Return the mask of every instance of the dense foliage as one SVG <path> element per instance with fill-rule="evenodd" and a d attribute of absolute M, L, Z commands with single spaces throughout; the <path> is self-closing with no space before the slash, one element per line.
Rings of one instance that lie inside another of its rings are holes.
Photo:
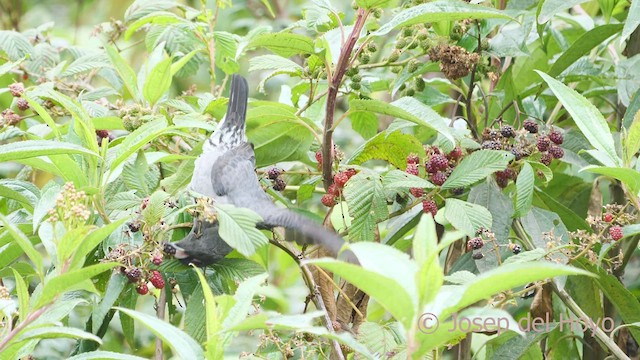
<path fill-rule="evenodd" d="M 185 359 L 258 358 L 489 358 L 629 358 L 637 355 L 640 317 L 638 262 L 640 190 L 640 2 L 624 0 L 559 1 L 355 0 L 352 5 L 341 1 L 235 0 L 198 1 L 140 0 L 130 3 L 98 1 L 78 2 L 76 23 L 41 23 L 57 2 L 35 3 L 1 10 L 0 46 L 0 358 L 99 359 L 181 358 Z M 214 203 L 186 189 L 202 144 L 225 113 L 230 74 L 246 75 L 252 87 L 246 134 L 255 147 L 258 177 L 274 202 L 308 216 L 343 235 L 360 261 L 359 266 L 324 256 L 324 249 L 283 242 L 283 232 L 256 231 L 257 215 L 249 210 Z M 236 250 L 222 261 L 206 268 L 188 267 L 175 260 L 167 243 L 183 239 L 195 217 L 220 222 L 221 236 Z M 104 7 L 119 11 L 109 20 Z"/>

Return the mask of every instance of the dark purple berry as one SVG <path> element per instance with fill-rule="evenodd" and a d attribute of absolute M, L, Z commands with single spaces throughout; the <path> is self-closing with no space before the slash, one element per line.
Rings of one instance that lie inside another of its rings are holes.
<path fill-rule="evenodd" d="M 547 151 L 551 143 L 548 137 L 544 136 L 539 136 L 541 137 L 538 137 L 536 145 L 537 145 L 538 150 L 542 152 Z"/>
<path fill-rule="evenodd" d="M 136 220 L 127 224 L 130 231 L 135 233 L 139 231 L 141 227 L 141 225 L 140 221 Z"/>
<path fill-rule="evenodd" d="M 138 268 L 134 268 L 130 270 L 125 272 L 125 274 L 129 280 L 130 282 L 135 283 L 139 281 L 142 275 L 141 270 Z"/>
<path fill-rule="evenodd" d="M 436 205 L 435 201 L 426 199 L 422 201 L 423 212 L 426 213 L 431 213 L 433 217 L 435 217 L 438 211 L 437 205 Z"/>
<path fill-rule="evenodd" d="M 101 138 L 108 138 L 109 136 L 109 130 L 99 129 L 95 131 L 97 136 Z"/>
<path fill-rule="evenodd" d="M 551 141 L 556 144 L 559 145 L 563 143 L 563 136 L 561 132 L 553 130 L 555 131 L 550 132 L 548 136 Z"/>
<path fill-rule="evenodd" d="M 456 196 L 462 195 L 463 194 L 465 189 L 462 187 L 458 187 L 460 188 L 455 188 L 451 190 L 451 193 Z"/>
<path fill-rule="evenodd" d="M 13 97 L 21 97 L 24 91 L 24 87 L 23 83 L 13 83 L 8 86 L 8 88 Z"/>
<path fill-rule="evenodd" d="M 503 149 L 502 148 L 501 142 L 493 140 L 487 140 L 489 141 L 484 141 L 482 144 L 482 149 L 499 150 Z"/>
<path fill-rule="evenodd" d="M 432 174 L 436 172 L 437 172 L 437 168 L 436 170 L 431 163 L 431 162 L 427 161 L 425 165 L 425 169 L 427 173 Z"/>
<path fill-rule="evenodd" d="M 511 252 L 512 250 L 513 254 L 519 254 L 522 250 L 521 246 L 517 244 L 513 244 L 511 247 Z"/>
<path fill-rule="evenodd" d="M 528 131 L 528 132 L 533 134 L 538 132 L 538 126 L 536 122 L 532 120 L 525 120 L 523 124 L 523 128 Z"/>
<path fill-rule="evenodd" d="M 267 177 L 271 180 L 274 180 L 278 178 L 282 173 L 283 172 L 282 169 L 281 169 L 274 167 L 272 168 L 270 168 L 267 173 Z"/>
<path fill-rule="evenodd" d="M 280 178 L 276 178 L 273 182 L 272 188 L 277 191 L 281 191 L 285 190 L 286 186 L 286 182 L 282 179 Z"/>
<path fill-rule="evenodd" d="M 484 256 L 482 252 L 476 252 L 472 254 L 472 258 L 475 260 L 479 260 L 483 258 L 484 258 Z"/>
<path fill-rule="evenodd" d="M 544 152 L 546 153 L 542 153 L 541 157 L 540 162 L 545 165 L 548 166 L 551 164 L 553 158 L 551 154 Z"/>
<path fill-rule="evenodd" d="M 22 98 L 19 98 L 16 102 L 16 104 L 19 110 L 24 111 L 28 110 L 29 109 L 29 105 L 28 101 Z"/>
<path fill-rule="evenodd" d="M 411 174 L 417 176 L 419 175 L 418 165 L 416 164 L 408 164 L 406 169 L 405 172 L 409 174 Z"/>
<path fill-rule="evenodd" d="M 462 149 L 458 146 L 457 146 L 446 156 L 450 159 L 455 160 L 459 159 L 462 155 Z"/>
<path fill-rule="evenodd" d="M 528 155 L 528 153 L 523 149 L 518 147 L 514 147 L 511 149 L 511 153 L 514 155 L 515 159 L 516 160 L 520 160 L 524 157 Z"/>
<path fill-rule="evenodd" d="M 410 192 L 414 197 L 419 198 L 423 196 L 424 194 L 424 189 L 420 188 L 410 188 Z"/>
<path fill-rule="evenodd" d="M 503 178 L 497 177 L 499 178 L 496 178 L 497 185 L 501 188 L 503 188 L 507 187 L 509 180 L 508 178 Z"/>
<path fill-rule="evenodd" d="M 501 127 L 500 131 L 503 137 L 508 138 L 516 137 L 515 136 L 515 130 L 512 126 L 508 125 L 505 125 Z"/>
<path fill-rule="evenodd" d="M 557 146 L 551 146 L 549 150 L 549 155 L 550 153 L 552 157 L 558 159 L 562 158 L 564 155 L 564 151 L 561 147 Z"/>
<path fill-rule="evenodd" d="M 470 239 L 467 244 L 470 249 L 476 250 L 480 249 L 484 246 L 484 242 L 482 238 L 480 237 L 475 237 L 471 239 Z"/>
<path fill-rule="evenodd" d="M 442 185 L 446 181 L 448 176 L 443 172 L 439 171 L 437 172 L 431 176 L 431 179 L 432 183 L 438 186 Z"/>
<path fill-rule="evenodd" d="M 176 252 L 176 248 L 172 245 L 169 243 L 165 243 L 163 247 L 163 252 L 169 255 L 174 255 Z"/>

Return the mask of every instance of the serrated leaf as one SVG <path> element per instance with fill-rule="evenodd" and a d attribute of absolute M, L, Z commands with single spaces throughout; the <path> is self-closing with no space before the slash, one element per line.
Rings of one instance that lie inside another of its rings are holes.
<path fill-rule="evenodd" d="M 113 273 L 108 282 L 104 295 L 98 304 L 94 308 L 91 314 L 92 324 L 92 332 L 97 333 L 99 328 L 101 327 L 107 314 L 118 299 L 122 291 L 128 282 L 129 282 L 126 276 L 121 273 Z"/>
<path fill-rule="evenodd" d="M 139 99 L 139 93 L 137 85 L 137 77 L 134 71 L 115 48 L 107 43 L 103 43 L 103 46 L 112 64 L 121 78 L 131 97 L 135 99 Z"/>
<path fill-rule="evenodd" d="M 492 221 L 492 214 L 483 206 L 456 199 L 452 198 L 447 198 L 445 204 L 446 204 L 445 209 L 444 216 L 456 229 L 464 231 L 469 236 L 474 236 L 476 232 L 479 228 L 491 229 Z"/>
<path fill-rule="evenodd" d="M 474 5 L 461 1 L 439 0 L 436 1 L 411 7 L 400 12 L 391 20 L 383 25 L 376 31 L 371 34 L 374 36 L 382 36 L 387 34 L 395 28 L 403 26 L 408 26 L 419 23 L 460 20 L 465 19 L 475 19 L 494 18 L 513 19 L 504 12 L 486 6 Z"/>
<path fill-rule="evenodd" d="M 132 190 L 124 192 L 120 192 L 116 194 L 106 202 L 105 207 L 109 210 L 127 210 L 135 207 L 140 206 L 142 199 L 135 194 L 135 190 Z"/>
<path fill-rule="evenodd" d="M 43 267 L 43 261 L 42 257 L 38 251 L 36 250 L 31 242 L 27 237 L 16 225 L 11 223 L 1 212 L 0 215 L 0 221 L 4 224 L 4 228 L 8 230 L 12 237 L 14 242 L 18 244 L 22 250 L 33 263 L 37 272 L 40 276 L 44 276 Z"/>
<path fill-rule="evenodd" d="M 464 158 L 458 166 L 456 166 L 452 173 L 442 186 L 442 189 L 449 189 L 468 186 L 473 184 L 478 181 L 483 179 L 497 171 L 504 170 L 513 158 L 512 154 L 504 151 L 488 150 L 480 150 L 472 153 Z"/>
<path fill-rule="evenodd" d="M 252 39 L 249 45 L 250 48 L 263 47 L 283 57 L 289 57 L 300 54 L 313 54 L 315 50 L 312 38 L 303 35 L 283 32 L 278 33 L 269 33 L 259 35 Z"/>
<path fill-rule="evenodd" d="M 18 32 L 14 31 L 2 30 L 0 33 L 0 50 L 4 51 L 8 56 L 11 61 L 17 61 L 33 53 L 34 49 L 26 36 Z"/>
<path fill-rule="evenodd" d="M 129 309 L 120 307 L 115 307 L 115 309 L 143 323 L 147 328 L 171 347 L 174 355 L 184 359 L 205 359 L 204 354 L 199 344 L 181 330 L 164 321 L 153 316 Z"/>
<path fill-rule="evenodd" d="M 350 179 L 344 189 L 344 195 L 347 201 L 349 208 L 350 216 L 353 218 L 351 227 L 349 230 L 351 241 L 372 241 L 374 238 L 374 231 L 378 222 L 388 217 L 388 210 L 385 198 L 384 190 L 380 176 L 378 174 L 368 171 L 362 171 Z"/>
<path fill-rule="evenodd" d="M 146 123 L 127 136 L 124 141 L 117 146 L 117 147 L 109 151 L 114 153 L 115 158 L 110 165 L 110 170 L 112 171 L 132 154 L 136 152 L 150 141 L 167 131 L 167 122 L 165 118 L 160 118 Z"/>
<path fill-rule="evenodd" d="M 406 168 L 406 159 L 409 154 L 414 153 L 419 153 L 423 151 L 423 147 L 419 140 L 412 135 L 396 131 L 389 134 L 383 132 L 370 139 L 356 150 L 348 161 L 348 163 L 358 165 L 373 159 L 384 160 L 401 169 Z"/>
<path fill-rule="evenodd" d="M 15 290 L 18 297 L 18 309 L 20 323 L 21 322 L 25 321 L 29 313 L 29 296 L 28 289 L 23 277 L 14 269 L 12 268 L 13 273 L 15 281 Z"/>
<path fill-rule="evenodd" d="M 523 216 L 531 209 L 533 198 L 535 176 L 532 167 L 529 163 L 525 162 L 522 167 L 518 175 L 516 182 L 516 204 L 515 208 L 516 212 L 514 216 L 518 217 Z"/>
<path fill-rule="evenodd" d="M 183 19 L 172 13 L 163 11 L 158 11 L 142 17 L 127 26 L 127 29 L 124 34 L 124 40 L 128 41 L 133 34 L 139 29 L 145 25 L 149 24 L 158 25 L 163 25 L 181 22 Z"/>
<path fill-rule="evenodd" d="M 414 188 L 421 188 L 430 189 L 436 187 L 428 181 L 420 177 L 398 170 L 391 170 L 384 175 L 383 179 L 383 183 L 385 190 L 394 190 Z"/>
<path fill-rule="evenodd" d="M 559 81 L 542 72 L 535 70 L 547 83 L 549 87 L 571 116 L 578 127 L 594 148 L 602 152 L 605 156 L 599 161 L 605 161 L 604 165 L 609 166 L 621 166 L 621 161 L 616 152 L 612 135 L 607 123 L 600 111 L 590 102 L 576 91 L 568 87 Z"/>
<path fill-rule="evenodd" d="M 129 215 L 118 220 L 94 230 L 78 242 L 77 245 L 73 250 L 71 263 L 69 267 L 71 269 L 79 268 L 85 263 L 85 258 L 90 252 L 90 251 L 96 247 L 105 239 L 129 219 Z"/>
<path fill-rule="evenodd" d="M 14 200 L 22 204 L 22 206 L 30 212 L 33 212 L 34 206 L 38 203 L 39 191 L 33 184 L 24 181 L 11 179 L 0 179 L 0 197 Z"/>
<path fill-rule="evenodd" d="M 152 106 L 156 104 L 159 99 L 168 91 L 171 85 L 172 77 L 171 72 L 172 60 L 170 57 L 158 62 L 146 77 L 142 93 L 144 97 Z"/>
<path fill-rule="evenodd" d="M 640 111 L 637 111 L 633 117 L 633 121 L 628 128 L 628 134 L 624 140 L 624 146 L 625 162 L 629 165 L 635 155 L 640 149 Z M 631 110 L 630 107 L 627 111 Z M 640 94 L 639 90 L 637 94 Z M 640 100 L 638 103 L 640 104 Z"/>
<path fill-rule="evenodd" d="M 194 269 L 197 275 L 204 294 L 205 308 L 205 322 L 206 336 L 205 349 L 207 358 L 216 359 L 221 357 L 222 353 L 219 334 L 220 330 L 220 320 L 218 317 L 218 310 L 216 300 L 215 302 L 213 293 L 205 277 L 200 269 L 194 266 Z"/>
<path fill-rule="evenodd" d="M 366 140 L 367 140 L 373 137 L 377 134 L 379 122 L 377 117 L 375 114 L 368 112 L 354 112 L 349 115 L 349 118 L 351 123 L 352 129 L 362 136 Z"/>
<path fill-rule="evenodd" d="M 64 142 L 47 140 L 27 140 L 23 141 L 0 145 L 0 162 L 15 161 L 23 159 L 27 159 L 35 157 L 62 154 L 82 154 L 89 155 L 93 157 L 99 157 L 98 154 L 78 145 Z"/>
<path fill-rule="evenodd" d="M 258 248 L 268 243 L 267 237 L 255 227 L 258 222 L 262 220 L 259 215 L 247 208 L 238 208 L 231 205 L 223 204 L 217 204 L 215 207 L 220 224 L 219 233 L 222 239 L 239 252 L 245 256 L 252 256 Z"/>
<path fill-rule="evenodd" d="M 590 167 L 583 168 L 583 170 L 611 177 L 619 180 L 625 184 L 634 194 L 638 195 L 640 192 L 640 172 L 634 169 L 617 167 Z"/>

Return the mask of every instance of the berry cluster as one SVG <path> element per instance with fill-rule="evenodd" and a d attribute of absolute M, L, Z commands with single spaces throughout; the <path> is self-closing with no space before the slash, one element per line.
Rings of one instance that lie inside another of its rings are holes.
<path fill-rule="evenodd" d="M 81 224 L 84 224 L 89 218 L 91 214 L 86 204 L 88 199 L 84 191 L 77 191 L 73 183 L 68 181 L 63 187 L 62 191 L 56 198 L 55 203 L 55 207 L 48 211 L 49 216 L 48 221 L 52 223 L 62 221 L 67 229 L 75 228 Z"/>
<path fill-rule="evenodd" d="M 353 90 L 360 90 L 362 85 L 361 86 L 362 77 L 359 72 L 360 72 L 360 69 L 356 66 L 350 68 L 346 71 L 345 75 L 350 78 L 351 81 L 351 85 L 350 85 Z"/>
<path fill-rule="evenodd" d="M 149 289 L 147 283 L 150 282 L 155 288 L 160 289 L 164 288 L 165 284 L 164 278 L 158 270 L 150 269 L 149 263 L 142 260 L 142 253 L 141 249 L 128 244 L 120 244 L 105 256 L 104 261 L 113 261 L 121 263 L 120 272 L 127 277 L 130 283 L 134 284 L 138 293 L 144 295 L 148 293 Z M 162 264 L 162 254 L 157 251 L 151 257 L 151 262 L 156 266 Z"/>
<path fill-rule="evenodd" d="M 0 127 L 13 126 L 17 125 L 22 119 L 23 118 L 19 115 L 14 113 L 12 109 L 6 109 L 1 112 L 0 121 Z"/>
<path fill-rule="evenodd" d="M 616 204 L 609 204 L 604 207 L 604 213 L 600 219 L 591 217 L 587 218 L 587 222 L 592 226 L 593 230 L 603 234 L 603 238 L 604 242 L 608 242 L 609 240 L 618 241 L 624 237 L 622 226 L 633 223 L 634 219 L 633 215 L 626 212 L 624 212 L 624 207 Z"/>
<path fill-rule="evenodd" d="M 282 178 L 281 176 L 284 172 L 285 171 L 279 168 L 273 167 L 267 171 L 267 175 L 268 179 L 272 181 L 272 188 L 277 191 L 283 191 L 286 187 L 286 183 Z"/>
<path fill-rule="evenodd" d="M 322 204 L 328 207 L 334 206 L 337 202 L 342 194 L 342 190 L 351 177 L 357 174 L 356 170 L 352 168 L 347 169 L 347 170 L 339 172 L 334 175 L 333 184 L 331 184 L 328 190 L 327 194 L 323 195 L 321 200 Z"/>
<path fill-rule="evenodd" d="M 433 47 L 429 50 L 429 56 L 431 61 L 440 61 L 440 68 L 446 77 L 452 80 L 461 78 L 469 74 L 473 68 L 480 61 L 480 55 L 476 53 L 470 53 L 462 47 L 456 45 L 444 44 L 440 44 Z"/>
<path fill-rule="evenodd" d="M 492 242 L 495 246 L 496 242 L 496 238 L 494 233 L 489 230 L 484 228 L 481 228 L 476 231 L 476 236 L 468 240 L 466 245 L 467 251 L 473 251 L 472 257 L 475 261 L 484 258 L 484 255 L 481 250 L 487 242 Z"/>

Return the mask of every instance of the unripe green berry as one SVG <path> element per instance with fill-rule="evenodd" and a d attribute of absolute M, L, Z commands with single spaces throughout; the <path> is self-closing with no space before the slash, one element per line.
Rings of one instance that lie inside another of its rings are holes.
<path fill-rule="evenodd" d="M 408 67 L 408 71 L 411 72 L 415 72 L 418 68 L 419 62 L 415 60 L 413 60 L 409 62 Z"/>
<path fill-rule="evenodd" d="M 377 8 L 373 10 L 373 16 L 378 19 L 380 19 L 381 18 L 383 13 L 382 9 L 378 8 Z"/>
<path fill-rule="evenodd" d="M 414 32 L 414 29 L 411 27 L 406 27 L 402 29 L 402 32 L 403 36 L 408 37 L 412 36 Z"/>
<path fill-rule="evenodd" d="M 430 41 L 428 39 L 426 40 L 422 40 L 420 43 L 420 47 L 426 51 L 426 50 L 430 49 L 431 45 Z"/>
<path fill-rule="evenodd" d="M 361 82 L 362 78 L 362 76 L 358 74 L 356 74 L 352 76 L 351 79 L 354 82 Z"/>
<path fill-rule="evenodd" d="M 404 83 L 401 85 L 400 86 L 398 90 L 401 91 L 405 90 L 406 88 L 406 84 Z"/>
<path fill-rule="evenodd" d="M 408 45 L 408 41 L 406 39 L 402 38 L 397 40 L 395 47 L 398 49 L 401 49 L 407 46 Z"/>
<path fill-rule="evenodd" d="M 369 54 L 362 52 L 359 57 L 360 63 L 364 64 L 368 64 L 370 62 L 371 58 Z"/>
<path fill-rule="evenodd" d="M 367 44 L 367 50 L 371 52 L 376 52 L 378 49 L 377 43 L 371 42 Z"/>
<path fill-rule="evenodd" d="M 424 79 L 421 77 L 417 77 L 415 80 L 415 82 L 416 90 L 421 92 L 424 91 L 426 85 Z"/>
<path fill-rule="evenodd" d="M 408 49 L 414 49 L 418 47 L 418 42 L 414 41 L 413 41 L 408 45 Z"/>
<path fill-rule="evenodd" d="M 428 37 L 428 31 L 425 29 L 420 29 L 417 35 L 417 39 L 420 40 L 426 40 Z"/>
<path fill-rule="evenodd" d="M 408 88 L 406 91 L 406 95 L 410 97 L 415 95 L 415 90 L 412 88 Z"/>
<path fill-rule="evenodd" d="M 351 77 L 359 72 L 357 67 L 350 67 L 352 68 L 348 68 L 345 73 L 346 76 Z"/>
<path fill-rule="evenodd" d="M 485 51 L 489 49 L 489 41 L 485 38 L 484 37 L 481 41 L 481 50 Z"/>
<path fill-rule="evenodd" d="M 396 73 L 400 73 L 402 70 L 402 66 L 393 66 L 391 69 L 392 72 L 398 74 Z"/>
<path fill-rule="evenodd" d="M 389 56 L 388 62 L 395 62 L 399 59 L 400 55 L 400 52 L 398 50 L 394 50 Z"/>
<path fill-rule="evenodd" d="M 352 82 L 351 84 L 351 88 L 354 90 L 360 90 L 361 88 L 361 83 L 359 82 Z"/>

